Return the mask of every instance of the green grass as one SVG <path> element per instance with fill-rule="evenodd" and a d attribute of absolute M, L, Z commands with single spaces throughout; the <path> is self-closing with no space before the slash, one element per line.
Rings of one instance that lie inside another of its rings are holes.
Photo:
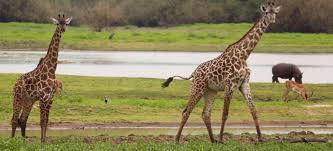
<path fill-rule="evenodd" d="M 252 24 L 247 23 L 235 24 L 227 23 L 229 24 L 202 24 L 184 25 L 167 28 L 139 28 L 132 26 L 117 27 L 100 32 L 93 32 L 85 27 L 67 27 L 67 30 L 62 39 L 62 47 L 70 49 L 80 49 L 85 50 L 89 49 L 100 50 L 127 50 L 140 51 L 144 50 L 153 51 L 221 51 L 225 48 L 239 39 L 251 28 Z M 277 53 L 275 52 L 288 53 L 333 53 L 333 34 L 315 34 L 293 33 L 266 33 L 257 47 L 255 51 L 260 52 Z M 17 23 L 0 23 L 0 48 L 38 48 L 46 49 L 53 33 L 55 29 L 55 25 L 47 24 L 23 23 Z M 111 40 L 109 38 L 112 32 L 114 35 Z"/>
<path fill-rule="evenodd" d="M 297 151 L 295 150 L 310 151 L 316 150 L 325 151 L 329 151 L 333 148 L 333 143 L 322 143 L 317 144 L 315 143 L 311 144 L 297 143 L 299 144 L 283 143 L 276 143 L 272 142 L 270 143 L 250 144 L 242 143 L 235 141 L 230 141 L 225 144 L 213 144 L 205 142 L 199 141 L 192 141 L 188 143 L 184 144 L 179 144 L 167 142 L 168 143 L 155 143 L 151 142 L 139 141 L 136 143 L 131 143 L 113 144 L 109 142 L 87 143 L 83 143 L 82 140 L 77 140 L 77 138 L 58 138 L 55 143 L 42 144 L 38 142 L 33 142 L 25 141 L 21 139 L 16 139 L 0 138 L 0 148 L 2 151 L 19 150 L 23 151 L 26 150 L 69 150 L 73 151 L 94 150 L 102 151 L 107 150 L 118 150 L 125 151 L 123 150 L 148 151 L 161 151 L 159 150 L 168 151 L 189 151 L 194 150 L 198 151 L 219 150 L 224 150 L 231 151 L 229 150 L 242 151 L 267 151 L 271 150 L 278 151 Z"/>
<path fill-rule="evenodd" d="M 68 76 L 61 76 L 57 78 L 62 80 L 64 84 L 64 92 L 62 96 L 56 98 L 52 106 L 50 117 L 50 122 L 89 123 L 133 122 L 167 122 L 178 123 L 182 111 L 186 105 L 189 92 L 190 82 L 188 81 L 175 80 L 168 89 L 162 89 L 160 86 L 163 80 L 155 79 L 131 78 L 90 77 Z M 264 122 L 269 122 L 274 121 L 278 122 L 299 121 L 332 121 L 333 117 L 333 112 L 332 108 L 333 102 L 333 85 L 329 84 L 306 84 L 307 89 L 315 91 L 312 101 L 306 102 L 293 93 L 291 96 L 291 101 L 287 103 L 283 102 L 281 97 L 284 90 L 284 84 L 258 83 L 251 84 L 253 97 L 259 114 L 260 120 Z M 9 126 L 12 113 L 12 88 L 18 75 L 14 74 L 0 74 L 0 116 L 0 125 L 4 125 Z M 228 122 L 252 122 L 248 107 L 239 92 L 235 92 L 232 102 Z M 220 93 L 215 102 L 212 118 L 213 122 L 218 123 L 221 117 L 221 111 L 223 107 L 223 93 Z M 203 106 L 202 100 L 195 109 L 190 118 L 191 122 L 202 123 L 201 114 Z M 28 123 L 39 124 L 39 109 L 35 106 L 30 115 Z M 109 96 L 109 103 L 105 106 L 103 96 Z"/>

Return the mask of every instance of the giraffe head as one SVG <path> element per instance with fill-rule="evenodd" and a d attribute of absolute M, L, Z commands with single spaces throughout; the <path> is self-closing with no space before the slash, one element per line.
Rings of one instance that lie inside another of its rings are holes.
<path fill-rule="evenodd" d="M 53 18 L 50 19 L 54 22 L 53 23 L 57 25 L 57 27 L 62 33 L 65 32 L 67 24 L 68 25 L 69 25 L 72 19 L 72 17 L 66 19 L 64 14 L 62 15 L 58 14 L 58 18 L 57 19 Z"/>
<path fill-rule="evenodd" d="M 276 14 L 278 14 L 280 10 L 281 6 L 275 6 L 275 2 L 268 1 L 267 5 L 261 5 L 261 7 L 260 8 L 263 14 L 266 21 L 270 23 L 275 23 L 276 18 Z"/>

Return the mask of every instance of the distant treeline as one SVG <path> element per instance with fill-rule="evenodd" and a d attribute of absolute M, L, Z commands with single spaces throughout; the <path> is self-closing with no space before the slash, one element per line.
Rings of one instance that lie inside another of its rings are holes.
<path fill-rule="evenodd" d="M 203 23 L 222 23 L 253 22 L 260 16 L 259 6 L 265 0 L 0 0 L 0 22 L 7 22 L 12 21 L 37 22 L 44 23 L 49 22 L 48 18 L 55 15 L 60 12 L 73 16 L 73 25 L 89 25 L 97 31 L 99 31 L 105 27 L 125 25 L 148 26 L 152 27 L 157 26 L 171 26 L 180 24 Z M 333 33 L 333 0 L 276 0 L 277 4 L 282 5 L 281 11 L 278 15 L 277 23 L 269 30 L 276 32 L 320 32 Z"/>

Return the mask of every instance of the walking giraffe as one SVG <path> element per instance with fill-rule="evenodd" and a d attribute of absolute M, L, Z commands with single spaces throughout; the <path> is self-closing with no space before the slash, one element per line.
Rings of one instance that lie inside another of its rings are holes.
<path fill-rule="evenodd" d="M 21 127 L 21 133 L 24 138 L 25 134 L 26 125 L 28 118 L 30 112 L 34 103 L 38 100 L 40 101 L 40 115 L 41 137 L 41 142 L 45 142 L 46 136 L 46 130 L 48 122 L 49 111 L 51 107 L 53 97 L 57 91 L 60 86 L 60 82 L 56 79 L 55 72 L 57 67 L 59 43 L 60 43 L 61 36 L 65 31 L 66 26 L 71 22 L 72 18 L 67 18 L 63 15 L 58 14 L 58 19 L 52 18 L 53 22 L 57 25 L 56 29 L 49 46 L 46 56 L 41 59 L 39 63 L 35 69 L 27 73 L 22 75 L 16 82 L 13 91 L 13 106 L 12 129 L 12 137 L 16 136 L 15 135 L 16 127 L 19 126 Z"/>
<path fill-rule="evenodd" d="M 275 6 L 274 2 L 268 2 L 267 5 L 262 5 L 261 7 L 262 15 L 258 22 L 238 41 L 226 48 L 223 54 L 212 60 L 210 60 L 199 65 L 190 77 L 186 78 L 179 76 L 174 76 L 167 79 L 162 85 L 162 87 L 167 87 L 170 83 L 176 77 L 188 80 L 192 78 L 191 93 L 189 101 L 182 114 L 182 120 L 176 137 L 176 141 L 179 142 L 180 136 L 185 125 L 193 109 L 200 99 L 204 96 L 205 103 L 202 115 L 203 120 L 207 128 L 209 136 L 211 142 L 223 143 L 223 134 L 226 121 L 228 117 L 229 107 L 232 96 L 235 89 L 238 88 L 244 97 L 251 112 L 256 128 L 259 141 L 262 141 L 261 133 L 257 116 L 256 110 L 253 103 L 250 91 L 249 78 L 250 80 L 250 70 L 247 65 L 246 61 L 270 23 L 275 23 L 275 18 L 280 9 L 280 6 Z M 211 112 L 215 97 L 218 91 L 224 91 L 224 105 L 221 128 L 219 138 L 219 142 L 215 140 L 212 132 L 211 123 Z"/>

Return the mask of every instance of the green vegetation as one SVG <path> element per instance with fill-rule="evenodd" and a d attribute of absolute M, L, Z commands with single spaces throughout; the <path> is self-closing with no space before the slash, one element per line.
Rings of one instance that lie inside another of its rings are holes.
<path fill-rule="evenodd" d="M 174 123 L 179 120 L 182 111 L 187 103 L 190 81 L 175 80 L 169 88 L 163 89 L 160 86 L 163 80 L 157 79 L 129 78 L 91 77 L 67 76 L 58 76 L 58 79 L 62 80 L 64 84 L 64 91 L 63 95 L 56 98 L 52 106 L 50 117 L 50 122 L 79 123 L 84 123 L 91 124 L 96 123 L 129 122 L 169 122 Z M 262 122 L 281 122 L 296 121 L 300 122 L 317 121 L 332 121 L 333 117 L 332 104 L 333 106 L 333 85 L 329 84 L 306 84 L 306 87 L 315 93 L 310 102 L 305 102 L 297 95 L 291 93 L 291 101 L 287 103 L 283 102 L 281 97 L 284 90 L 284 84 L 258 83 L 251 84 L 253 97 Z M 18 75 L 10 74 L 0 74 L 0 101 L 0 125 L 4 125 L 9 126 L 12 113 L 12 88 Z M 232 102 L 228 122 L 253 122 L 245 102 L 239 92 L 236 92 Z M 212 120 L 216 123 L 220 122 L 221 115 L 223 93 L 220 93 L 216 100 L 212 116 Z M 193 112 L 190 118 L 190 122 L 201 123 L 201 114 L 203 106 L 203 101 L 201 101 Z M 38 107 L 34 107 L 29 119 L 28 123 L 39 124 L 39 111 Z M 109 96 L 109 104 L 104 104 L 104 96 Z"/>
<path fill-rule="evenodd" d="M 102 139 L 96 142 L 93 137 L 86 137 L 82 138 L 74 137 L 65 137 L 57 138 L 51 137 L 52 141 L 48 143 L 44 144 L 39 143 L 39 139 L 35 138 L 30 138 L 25 141 L 21 139 L 16 139 L 0 138 L 0 150 L 6 151 L 13 150 L 72 150 L 70 151 L 96 150 L 100 151 L 107 150 L 119 150 L 123 151 L 126 150 L 145 151 L 150 150 L 155 151 L 159 150 L 170 151 L 188 151 L 194 150 L 199 151 L 216 150 L 220 150 L 251 151 L 255 150 L 262 151 L 274 150 L 279 151 L 292 151 L 296 150 L 309 151 L 316 150 L 325 151 L 329 151 L 333 148 L 333 143 L 321 143 L 317 144 L 315 143 L 311 144 L 297 143 L 299 144 L 273 142 L 256 144 L 250 143 L 241 143 L 235 140 L 229 141 L 225 144 L 212 144 L 207 142 L 207 140 L 191 140 L 184 144 L 177 144 L 172 141 L 168 140 L 160 140 L 159 142 L 155 140 L 148 140 L 143 137 L 133 142 L 133 138 L 135 139 L 135 137 L 129 137 L 118 138 L 118 142 L 116 139 L 101 136 Z M 203 138 L 207 139 L 205 135 Z"/>
<path fill-rule="evenodd" d="M 89 49 L 100 50 L 133 50 L 140 51 L 144 50 L 153 51 L 223 51 L 228 45 L 233 43 L 239 39 L 251 28 L 252 24 L 244 23 L 239 24 L 204 24 L 184 25 L 167 28 L 138 28 L 134 26 L 115 27 L 110 30 L 107 29 L 102 32 L 93 32 L 85 27 L 68 27 L 66 32 L 63 37 L 61 44 L 63 48 L 72 49 L 80 49 L 85 50 Z M 333 53 L 333 34 L 314 34 L 292 33 L 266 33 L 254 52 L 263 52 L 274 53 L 278 52 L 285 53 L 317 53 L 322 52 Z M 50 40 L 56 26 L 49 24 L 21 23 L 0 23 L 0 48 L 32 48 L 47 49 Z"/>

